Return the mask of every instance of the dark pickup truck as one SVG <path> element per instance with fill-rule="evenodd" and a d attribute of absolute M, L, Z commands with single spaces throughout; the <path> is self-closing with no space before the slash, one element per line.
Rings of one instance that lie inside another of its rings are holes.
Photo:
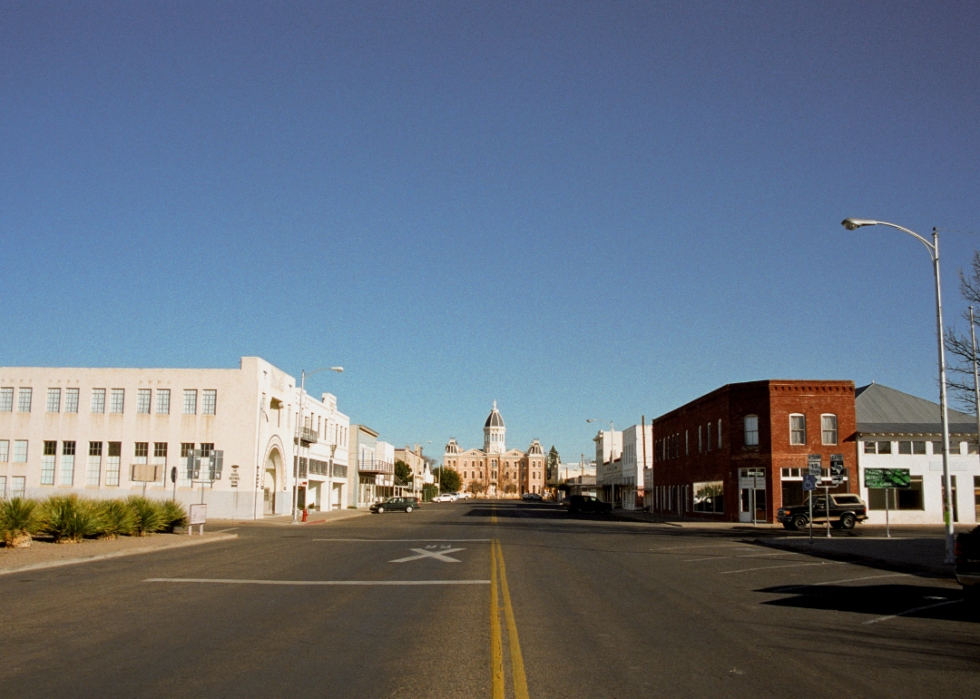
<path fill-rule="evenodd" d="M 857 523 L 867 519 L 867 506 L 858 495 L 841 493 L 830 495 L 829 517 L 831 528 L 848 530 L 853 529 Z M 794 530 L 804 529 L 809 523 L 810 511 L 809 500 L 797 506 L 778 508 L 776 520 L 784 525 L 785 529 Z M 825 495 L 815 495 L 813 499 L 813 522 L 826 523 L 828 519 L 827 501 Z"/>
<path fill-rule="evenodd" d="M 963 587 L 965 599 L 974 604 L 980 603 L 980 525 L 969 532 L 958 534 L 955 540 L 955 569 L 957 579 Z"/>

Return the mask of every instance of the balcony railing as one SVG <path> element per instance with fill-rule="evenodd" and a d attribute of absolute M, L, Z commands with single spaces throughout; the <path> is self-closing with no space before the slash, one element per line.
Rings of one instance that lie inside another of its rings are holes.
<path fill-rule="evenodd" d="M 317 443 L 318 439 L 318 434 L 316 430 L 306 427 L 297 428 L 293 443 L 305 445 L 309 445 Z"/>
<path fill-rule="evenodd" d="M 394 464 L 372 459 L 358 460 L 358 472 L 368 474 L 394 474 Z"/>

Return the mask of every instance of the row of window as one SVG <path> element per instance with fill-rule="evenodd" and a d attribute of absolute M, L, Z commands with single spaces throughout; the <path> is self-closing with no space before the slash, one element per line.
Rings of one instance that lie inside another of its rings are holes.
<path fill-rule="evenodd" d="M 95 487 L 102 486 L 119 486 L 122 457 L 122 442 L 88 442 L 87 459 L 85 463 L 85 485 Z M 62 441 L 59 455 L 58 441 L 44 440 L 42 450 L 40 485 L 56 485 L 56 477 L 59 485 L 75 485 L 76 465 L 81 465 L 81 460 L 76 461 L 78 445 L 76 441 Z M 0 462 L 26 463 L 28 459 L 28 440 L 14 440 L 12 454 L 10 448 L 10 440 L 0 440 Z M 134 442 L 132 465 L 150 464 L 151 442 Z M 152 464 L 166 468 L 169 449 L 167 442 L 153 442 L 152 447 Z M 192 455 L 195 449 L 194 443 L 181 443 L 180 455 L 183 460 Z M 188 469 L 180 469 L 180 486 L 191 486 L 191 476 L 188 463 Z M 206 457 L 214 450 L 214 443 L 202 443 L 199 448 Z"/>
<path fill-rule="evenodd" d="M 483 479 L 485 471 L 468 471 L 464 470 L 461 474 L 463 479 Z M 521 476 L 518 471 L 504 471 L 502 475 L 504 479 L 517 479 Z M 541 472 L 537 471 L 531 471 L 529 476 L 531 480 L 539 480 L 541 477 Z M 498 476 L 498 471 L 493 470 L 488 472 L 491 479 L 496 480 Z"/>
<path fill-rule="evenodd" d="M 865 440 L 863 444 L 863 453 L 868 454 L 891 454 L 895 453 L 903 455 L 927 455 L 927 443 L 931 443 L 931 454 L 936 455 L 941 455 L 943 451 L 943 441 L 909 440 L 899 440 L 895 442 L 888 440 Z M 978 453 L 978 445 L 974 442 L 957 442 L 950 442 L 950 453 L 953 455 L 974 454 Z"/>
<path fill-rule="evenodd" d="M 125 406 L 125 389 L 118 389 L 92 388 L 90 398 L 90 412 L 94 414 L 105 414 L 108 401 L 109 414 L 123 414 Z M 47 388 L 46 413 L 78 413 L 80 392 L 79 388 Z M 153 389 L 137 389 L 136 413 L 149 415 L 153 406 Z M 205 389 L 201 391 L 201 415 L 216 415 L 217 390 L 213 389 Z M 198 389 L 183 389 L 182 414 L 193 415 L 198 413 Z M 33 392 L 32 387 L 20 387 L 17 391 L 17 412 L 30 413 L 32 408 Z M 164 415 L 170 414 L 171 398 L 171 389 L 157 389 L 155 414 Z M 0 412 L 14 412 L 14 387 L 0 387 Z"/>
<path fill-rule="evenodd" d="M 723 441 L 723 424 L 721 418 L 715 423 L 708 423 L 697 427 L 697 449 L 699 454 L 709 452 L 714 448 L 721 449 Z M 806 416 L 802 414 L 790 414 L 789 419 L 789 430 L 790 444 L 795 446 L 808 444 Z M 657 453 L 662 461 L 681 457 L 681 434 L 677 433 L 657 440 Z M 821 444 L 826 445 L 838 445 L 838 424 L 837 415 L 824 413 L 821 417 Z M 759 446 L 759 419 L 757 415 L 748 415 L 743 418 L 744 440 L 745 446 Z M 685 430 L 683 436 L 683 448 L 684 456 L 690 455 L 689 431 Z M 712 435 L 716 433 L 716 440 L 713 447 Z"/>

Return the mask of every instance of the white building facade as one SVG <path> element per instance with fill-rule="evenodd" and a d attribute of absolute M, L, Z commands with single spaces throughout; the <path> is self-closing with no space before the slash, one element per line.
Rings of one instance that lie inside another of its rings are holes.
<path fill-rule="evenodd" d="M 300 391 L 294 378 L 258 357 L 242 357 L 239 369 L 50 368 L 0 367 L 0 497 L 24 496 L 34 498 L 71 493 L 90 498 L 121 498 L 144 493 L 154 499 L 175 499 L 185 505 L 206 502 L 209 517 L 254 519 L 291 513 L 294 498 L 299 506 L 326 509 L 337 507 L 346 500 L 350 419 L 338 411 L 335 396 L 303 397 L 303 427 L 299 429 Z M 222 455 L 220 474 L 206 468 Z M 194 473 L 195 455 L 204 470 Z"/>
<path fill-rule="evenodd" d="M 860 494 L 868 506 L 868 523 L 881 524 L 887 522 L 909 524 L 936 524 L 944 522 L 944 493 L 941 418 L 939 405 L 878 384 L 872 384 L 855 390 L 855 406 L 857 429 L 857 455 L 860 479 Z M 948 460 L 953 499 L 953 521 L 960 523 L 980 522 L 980 456 L 977 452 L 977 422 L 975 417 L 949 409 L 950 449 Z M 900 489 L 870 489 L 865 486 L 867 469 L 908 469 L 911 481 L 909 487 Z"/>
<path fill-rule="evenodd" d="M 631 426 L 622 431 L 600 431 L 594 439 L 596 446 L 596 483 L 600 493 L 600 498 L 620 508 L 631 510 L 643 508 L 643 493 L 645 488 L 644 469 L 651 470 L 653 463 L 653 424 Z"/>

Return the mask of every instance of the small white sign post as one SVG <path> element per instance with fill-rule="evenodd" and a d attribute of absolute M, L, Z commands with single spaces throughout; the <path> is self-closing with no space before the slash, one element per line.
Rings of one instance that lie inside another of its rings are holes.
<path fill-rule="evenodd" d="M 188 507 L 190 511 L 189 518 L 188 535 L 193 535 L 193 526 L 200 525 L 199 534 L 203 537 L 204 529 L 204 525 L 206 521 L 206 517 L 207 505 L 203 503 L 198 504 L 192 504 Z"/>

